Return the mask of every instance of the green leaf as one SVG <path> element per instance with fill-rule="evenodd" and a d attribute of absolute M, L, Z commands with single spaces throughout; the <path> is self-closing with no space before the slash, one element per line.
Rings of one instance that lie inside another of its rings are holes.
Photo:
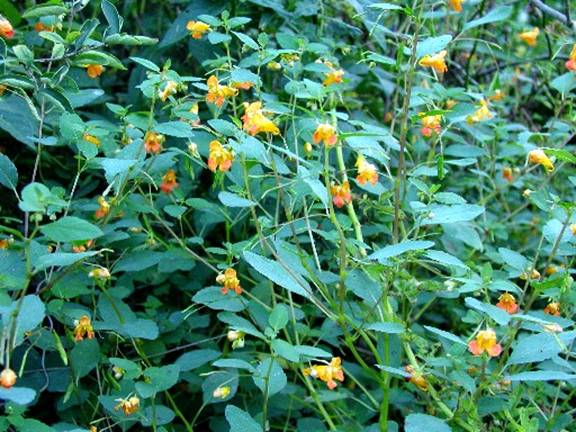
<path fill-rule="evenodd" d="M 35 6 L 25 11 L 22 15 L 23 18 L 30 19 L 39 18 L 45 16 L 50 16 L 66 14 L 68 12 L 68 8 L 60 5 L 52 5 L 46 4 L 48 5 L 41 5 Z"/>
<path fill-rule="evenodd" d="M 265 394 L 271 396 L 281 391 L 287 384 L 287 378 L 283 370 L 276 360 L 271 358 L 267 358 L 259 364 L 253 374 L 253 380 L 255 385 Z"/>
<path fill-rule="evenodd" d="M 101 4 L 101 8 L 104 15 L 109 25 L 109 29 L 110 33 L 114 34 L 118 33 L 121 29 L 123 25 L 123 20 L 120 16 L 115 6 L 108 0 L 102 0 Z"/>
<path fill-rule="evenodd" d="M 549 148 L 545 148 L 544 150 L 547 155 L 549 156 L 553 156 L 558 160 L 569 162 L 575 164 L 576 164 L 576 156 L 568 151 L 563 149 Z"/>
<path fill-rule="evenodd" d="M 509 17 L 513 10 L 512 6 L 505 5 L 497 7 L 489 11 L 486 15 L 482 17 L 469 22 L 464 25 L 463 30 L 468 30 L 472 28 L 487 24 L 501 21 L 505 20 Z"/>
<path fill-rule="evenodd" d="M 555 78 L 555 79 L 550 82 L 551 87 L 552 87 L 562 94 L 563 99 L 572 89 L 576 88 L 576 76 L 573 72 L 569 72 Z"/>
<path fill-rule="evenodd" d="M 424 255 L 428 258 L 441 264 L 451 267 L 457 267 L 465 269 L 469 269 L 469 267 L 459 259 L 452 255 L 442 251 L 434 250 L 429 250 Z"/>
<path fill-rule="evenodd" d="M 469 307 L 474 309 L 487 315 L 496 322 L 500 325 L 507 325 L 511 319 L 511 315 L 505 311 L 493 305 L 481 302 L 476 299 L 468 296 L 465 300 L 465 304 Z"/>
<path fill-rule="evenodd" d="M 289 318 L 288 308 L 282 304 L 277 304 L 273 309 L 269 317 L 268 321 L 270 326 L 277 332 L 282 329 L 288 324 Z"/>
<path fill-rule="evenodd" d="M 482 214 L 486 210 L 481 206 L 468 204 L 450 205 L 434 205 L 430 206 L 430 213 L 422 220 L 422 225 L 441 224 L 445 224 L 468 221 L 472 220 Z"/>
<path fill-rule="evenodd" d="M 179 367 L 181 372 L 186 372 L 200 367 L 216 359 L 221 356 L 221 352 L 211 349 L 201 349 L 188 352 L 182 355 L 176 360 L 175 364 Z"/>
<path fill-rule="evenodd" d="M 271 344 L 271 346 L 275 353 L 289 361 L 294 362 L 298 362 L 300 359 L 300 354 L 293 345 L 281 339 L 274 339 Z"/>
<path fill-rule="evenodd" d="M 389 263 L 388 259 L 394 257 L 395 257 L 410 251 L 418 251 L 427 249 L 434 246 L 435 242 L 430 241 L 407 240 L 400 243 L 392 245 L 387 246 L 378 250 L 371 254 L 368 258 L 379 262 L 383 264 Z"/>
<path fill-rule="evenodd" d="M 230 432 L 263 432 L 261 425 L 254 420 L 247 412 L 233 405 L 227 405 L 225 411 L 225 416 L 230 426 Z"/>
<path fill-rule="evenodd" d="M 151 367 L 142 372 L 145 378 L 145 382 L 137 382 L 135 386 L 137 392 L 144 398 L 154 397 L 157 393 L 169 389 L 177 383 L 179 378 L 180 370 L 179 365 L 167 365 L 169 366 L 157 367 Z"/>
<path fill-rule="evenodd" d="M 160 72 L 160 69 L 156 64 L 149 60 L 142 58 L 133 56 L 129 58 L 135 62 L 146 68 L 155 72 Z"/>
<path fill-rule="evenodd" d="M 532 362 L 540 362 L 554 357 L 562 351 L 562 347 L 556 337 L 549 333 L 542 333 L 526 336 L 515 343 L 512 353 L 508 360 L 508 365 L 531 363 Z"/>
<path fill-rule="evenodd" d="M 255 50 L 259 50 L 259 44 L 250 37 L 243 33 L 233 31 L 232 33 L 239 38 L 241 42 L 251 48 Z"/>
<path fill-rule="evenodd" d="M 466 342 L 457 336 L 449 332 L 430 326 L 424 326 L 425 329 L 443 338 L 455 343 L 466 346 Z"/>
<path fill-rule="evenodd" d="M 158 43 L 158 39 L 139 35 L 131 35 L 123 33 L 121 34 L 114 34 L 106 37 L 105 41 L 106 45 L 112 46 L 116 45 L 129 46 L 147 46 L 154 45 Z"/>
<path fill-rule="evenodd" d="M 182 138 L 189 138 L 194 137 L 194 133 L 191 126 L 189 124 L 179 121 L 171 121 L 169 122 L 161 123 L 154 127 L 154 131 L 165 135 L 177 137 Z"/>
<path fill-rule="evenodd" d="M 100 359 L 100 347 L 96 339 L 86 339 L 74 345 L 75 346 L 70 352 L 70 365 L 73 370 L 76 377 L 81 378 L 89 374 L 92 370 L 96 368 Z"/>
<path fill-rule="evenodd" d="M 570 380 L 576 380 L 576 374 L 568 374 L 564 372 L 556 371 L 532 371 L 524 372 L 507 376 L 504 378 L 514 382 L 521 381 L 538 381 L 536 382 L 558 380 L 564 382 Z"/>
<path fill-rule="evenodd" d="M 452 35 L 441 35 L 443 36 L 431 37 L 418 42 L 416 51 L 416 55 L 419 60 L 426 55 L 432 55 L 437 53 L 445 49 L 452 39 Z"/>
<path fill-rule="evenodd" d="M 237 315 L 233 313 L 227 312 L 222 312 L 218 314 L 218 319 L 222 322 L 227 324 L 233 328 L 233 329 L 238 330 L 256 337 L 261 339 L 265 339 L 264 335 L 248 320 Z"/>
<path fill-rule="evenodd" d="M 84 67 L 92 64 L 96 64 L 100 65 L 107 66 L 117 69 L 124 70 L 126 69 L 119 59 L 112 55 L 111 54 L 98 51 L 90 50 L 81 53 L 74 58 L 74 63 L 79 66 Z"/>
<path fill-rule="evenodd" d="M 236 194 L 231 193 L 226 191 L 222 191 L 218 194 L 218 198 L 225 206 L 233 208 L 242 208 L 255 206 L 257 203 L 248 199 L 243 198 Z"/>
<path fill-rule="evenodd" d="M 8 401 L 13 402 L 19 405 L 27 405 L 34 401 L 36 397 L 36 392 L 33 388 L 19 387 L 14 387 L 7 389 L 0 387 L 0 400 L 4 400 Z"/>
<path fill-rule="evenodd" d="M 402 324 L 394 322 L 378 322 L 369 324 L 365 327 L 366 329 L 389 334 L 399 334 L 404 332 L 406 330 Z"/>
<path fill-rule="evenodd" d="M 424 414 L 411 414 L 406 417 L 405 424 L 405 432 L 451 432 L 452 430 L 445 421 L 436 417 Z"/>
<path fill-rule="evenodd" d="M 41 299 L 35 295 L 26 295 L 21 300 L 17 300 L 6 306 L 0 306 L 0 311 L 1 321 L 4 331 L 11 329 L 15 329 L 14 342 L 17 346 L 23 341 L 26 333 L 34 331 L 44 321 L 46 308 Z"/>
<path fill-rule="evenodd" d="M 1 153 L 0 154 L 0 184 L 10 189 L 16 190 L 16 186 L 18 181 L 18 172 L 16 167 L 8 157 Z"/>
<path fill-rule="evenodd" d="M 53 241 L 65 242 L 84 241 L 93 239 L 104 235 L 101 229 L 91 223 L 79 218 L 71 216 L 66 216 L 50 224 L 42 226 L 39 230 Z"/>
<path fill-rule="evenodd" d="M 50 267 L 60 267 L 69 266 L 78 262 L 86 258 L 94 256 L 99 254 L 99 251 L 91 251 L 89 252 L 73 253 L 59 252 L 43 255 L 38 258 L 35 263 L 34 271 L 37 272 L 46 269 Z"/>

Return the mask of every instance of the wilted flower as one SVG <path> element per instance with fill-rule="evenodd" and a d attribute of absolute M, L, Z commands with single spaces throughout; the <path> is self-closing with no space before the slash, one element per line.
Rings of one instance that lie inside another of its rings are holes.
<path fill-rule="evenodd" d="M 333 390 L 337 385 L 336 380 L 342 382 L 344 381 L 344 373 L 341 366 L 341 361 L 340 357 L 333 357 L 331 362 L 325 365 L 313 365 L 312 367 L 304 369 L 303 373 L 306 376 L 310 376 L 314 378 L 319 379 L 325 382 L 330 390 Z"/>
<path fill-rule="evenodd" d="M 190 31 L 192 38 L 197 39 L 201 39 L 205 33 L 211 31 L 211 27 L 207 24 L 201 21 L 189 21 L 186 27 L 188 31 Z"/>
<path fill-rule="evenodd" d="M 274 62 L 269 62 L 266 67 L 267 67 L 267 69 L 274 71 L 278 71 L 282 69 L 282 65 L 280 63 L 276 62 L 272 61 Z"/>
<path fill-rule="evenodd" d="M 546 171 L 550 172 L 554 170 L 554 165 L 550 158 L 547 156 L 543 150 L 538 148 L 538 149 L 531 150 L 528 154 L 528 159 L 530 163 L 535 164 L 539 164 L 543 166 L 546 170 Z"/>
<path fill-rule="evenodd" d="M 200 155 L 198 150 L 198 146 L 195 142 L 191 142 L 188 146 L 188 151 L 192 156 L 196 158 L 200 158 Z"/>
<path fill-rule="evenodd" d="M 13 387 L 16 382 L 17 378 L 16 374 L 13 370 L 9 368 L 5 368 L 0 374 L 0 386 L 6 389 Z"/>
<path fill-rule="evenodd" d="M 540 31 L 538 27 L 536 27 L 529 31 L 523 32 L 518 35 L 520 39 L 530 46 L 533 47 L 537 45 L 537 39 Z"/>
<path fill-rule="evenodd" d="M 220 85 L 218 79 L 214 74 L 207 79 L 208 92 L 206 98 L 206 102 L 215 104 L 217 107 L 221 107 L 226 99 L 230 98 L 238 94 L 238 89 L 228 86 Z"/>
<path fill-rule="evenodd" d="M 428 115 L 428 116 L 423 113 L 419 113 L 420 120 L 422 125 L 421 131 L 421 135 L 428 138 L 434 134 L 439 135 L 441 132 L 441 127 L 442 115 Z"/>
<path fill-rule="evenodd" d="M 161 189 L 162 193 L 168 194 L 172 193 L 174 189 L 176 189 L 179 185 L 177 182 L 176 173 L 173 169 L 169 169 L 162 178 Z"/>
<path fill-rule="evenodd" d="M 522 194 L 524 196 L 522 197 L 528 198 L 534 191 L 530 189 L 528 189 L 528 188 L 524 190 Z"/>
<path fill-rule="evenodd" d="M 229 330 L 227 334 L 227 338 L 231 343 L 232 341 L 232 348 L 234 349 L 243 348 L 245 344 L 245 333 L 241 331 L 233 330 Z"/>
<path fill-rule="evenodd" d="M 448 69 L 445 60 L 447 54 L 447 50 L 443 50 L 438 53 L 433 55 L 426 55 L 419 60 L 419 65 L 425 67 L 429 67 L 433 69 L 438 73 L 445 73 Z"/>
<path fill-rule="evenodd" d="M 125 415 L 128 416 L 135 413 L 139 410 L 140 406 L 140 400 L 137 396 L 133 396 L 126 399 L 117 399 L 116 402 L 118 402 L 114 409 L 116 411 L 122 410 Z"/>
<path fill-rule="evenodd" d="M 351 202 L 351 197 L 350 186 L 348 181 L 344 181 L 341 185 L 337 185 L 333 184 L 330 189 L 332 197 L 333 202 L 336 207 L 340 208 L 347 204 Z"/>
<path fill-rule="evenodd" d="M 97 137 L 88 133 L 84 133 L 83 135 L 83 139 L 88 142 L 98 147 L 101 143 L 100 139 Z"/>
<path fill-rule="evenodd" d="M 515 298 L 512 294 L 506 292 L 500 296 L 496 305 L 499 308 L 509 313 L 510 314 L 514 314 L 518 312 L 518 305 Z"/>
<path fill-rule="evenodd" d="M 95 211 L 95 215 L 94 215 L 96 219 L 100 219 L 104 217 L 109 214 L 110 210 L 110 205 L 102 195 L 98 199 L 99 208 Z"/>
<path fill-rule="evenodd" d="M 523 272 L 519 275 L 520 279 L 524 280 L 528 280 L 528 279 L 532 280 L 536 280 L 540 279 L 541 275 L 539 271 L 535 269 L 533 269 L 528 273 L 527 271 Z"/>
<path fill-rule="evenodd" d="M 122 378 L 124 376 L 125 370 L 122 368 L 118 366 L 113 366 L 112 371 L 114 375 L 114 378 L 118 380 Z"/>
<path fill-rule="evenodd" d="M 160 99 L 164 102 L 171 96 L 177 93 L 178 89 L 178 83 L 174 81 L 170 80 L 165 84 L 165 85 L 163 90 L 159 90 L 158 95 Z"/>
<path fill-rule="evenodd" d="M 253 136 L 261 132 L 270 133 L 277 136 L 280 132 L 278 128 L 273 121 L 267 118 L 264 113 L 261 101 L 250 103 L 244 103 L 245 112 L 241 119 L 243 122 L 243 129 L 249 134 Z"/>
<path fill-rule="evenodd" d="M 471 124 L 491 119 L 495 116 L 488 108 L 489 104 L 487 100 L 483 99 L 480 102 L 480 107 L 476 110 L 474 114 L 468 116 L 466 120 L 468 124 Z"/>
<path fill-rule="evenodd" d="M 502 351 L 501 345 L 497 343 L 496 334 L 492 329 L 486 329 L 478 332 L 477 337 L 468 344 L 468 348 L 471 353 L 476 356 L 482 355 L 485 351 L 491 357 L 496 357 L 500 355 Z"/>
<path fill-rule="evenodd" d="M 314 143 L 319 144 L 317 143 L 323 142 L 325 146 L 330 147 L 334 146 L 338 139 L 336 131 L 336 128 L 332 125 L 328 123 L 324 123 L 318 125 L 313 135 L 313 139 Z"/>
<path fill-rule="evenodd" d="M 212 172 L 216 172 L 216 170 L 223 172 L 225 172 L 229 170 L 232 164 L 234 157 L 231 151 L 223 147 L 223 145 L 218 140 L 214 140 L 210 142 L 209 148 L 209 152 L 208 167 Z"/>
<path fill-rule="evenodd" d="M 11 39 L 13 38 L 15 33 L 13 28 L 11 24 L 7 19 L 0 15 L 0 36 L 7 39 Z"/>
<path fill-rule="evenodd" d="M 411 376 L 406 378 L 407 381 L 413 384 L 423 391 L 428 391 L 428 382 L 421 373 L 415 371 L 411 365 L 407 365 L 404 369 Z"/>
<path fill-rule="evenodd" d="M 358 174 L 356 178 L 359 183 L 363 185 L 369 182 L 373 185 L 377 184 L 378 179 L 378 175 L 376 166 L 366 161 L 366 159 L 361 155 L 359 155 L 356 162 L 356 166 L 358 170 Z"/>
<path fill-rule="evenodd" d="M 553 324 L 543 324 L 542 326 L 546 332 L 553 333 L 559 333 L 563 332 L 563 328 L 559 325 L 555 323 L 551 323 Z"/>
<path fill-rule="evenodd" d="M 108 279 L 112 276 L 111 275 L 108 269 L 103 267 L 97 267 L 89 272 L 88 275 L 91 278 L 95 279 L 104 280 Z"/>
<path fill-rule="evenodd" d="M 216 279 L 216 282 L 222 285 L 221 291 L 224 295 L 228 294 L 228 290 L 233 290 L 239 296 L 243 291 L 240 285 L 240 281 L 237 277 L 236 271 L 232 268 L 227 268 L 225 272 L 218 275 Z"/>
<path fill-rule="evenodd" d="M 558 316 L 560 316 L 561 307 L 559 302 L 551 302 L 544 308 L 544 312 L 549 315 Z"/>
<path fill-rule="evenodd" d="M 466 0 L 448 0 L 448 2 L 451 8 L 456 12 L 462 12 L 462 3 L 466 2 L 464 1 Z"/>
<path fill-rule="evenodd" d="M 104 71 L 105 70 L 103 66 L 98 64 L 90 64 L 86 66 L 86 72 L 89 77 L 93 79 L 94 79 L 100 76 Z"/>
<path fill-rule="evenodd" d="M 145 152 L 152 154 L 157 154 L 161 152 L 163 144 L 165 140 L 165 136 L 161 134 L 151 131 L 147 131 L 144 138 L 144 142 Z"/>
<path fill-rule="evenodd" d="M 80 320 L 75 321 L 74 336 L 75 341 L 82 341 L 85 337 L 89 339 L 93 339 L 95 335 L 94 332 L 90 317 L 86 315 L 84 315 L 78 319 Z"/>
<path fill-rule="evenodd" d="M 513 173 L 511 168 L 509 167 L 504 167 L 502 171 L 502 176 L 506 181 L 511 182 L 513 181 Z"/>
<path fill-rule="evenodd" d="M 231 390 L 230 386 L 218 386 L 213 392 L 212 396 L 216 399 L 226 399 L 230 394 Z"/>

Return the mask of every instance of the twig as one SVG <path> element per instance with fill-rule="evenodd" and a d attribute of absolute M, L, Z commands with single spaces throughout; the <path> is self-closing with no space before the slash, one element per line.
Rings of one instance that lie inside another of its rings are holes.
<path fill-rule="evenodd" d="M 541 0 L 530 0 L 530 3 L 544 13 L 549 15 L 569 27 L 576 32 L 576 22 L 570 20 L 568 16 L 565 15 L 561 12 L 547 5 Z"/>

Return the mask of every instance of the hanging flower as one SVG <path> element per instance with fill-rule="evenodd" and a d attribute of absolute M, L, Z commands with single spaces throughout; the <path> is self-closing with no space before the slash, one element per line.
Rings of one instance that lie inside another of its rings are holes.
<path fill-rule="evenodd" d="M 561 308 L 561 306 L 559 302 L 551 302 L 544 308 L 544 312 L 549 315 L 556 316 L 560 316 Z"/>
<path fill-rule="evenodd" d="M 135 413 L 139 410 L 140 406 L 140 400 L 137 396 L 133 396 L 126 399 L 117 399 L 116 402 L 118 402 L 114 409 L 116 411 L 122 410 L 125 415 L 128 416 Z"/>
<path fill-rule="evenodd" d="M 88 133 L 84 133 L 83 135 L 83 139 L 88 142 L 96 146 L 97 147 L 99 147 L 101 143 L 100 139 L 97 137 Z"/>
<path fill-rule="evenodd" d="M 108 269 L 103 267 L 98 267 L 88 272 L 88 277 L 99 280 L 103 280 L 110 279 L 111 275 Z"/>
<path fill-rule="evenodd" d="M 244 103 L 245 112 L 242 117 L 243 125 L 243 129 L 249 134 L 253 136 L 263 132 L 266 133 L 270 133 L 277 136 L 280 132 L 277 126 L 269 119 L 265 115 L 262 106 L 262 102 L 258 101 L 259 102 L 248 103 Z"/>
<path fill-rule="evenodd" d="M 328 123 L 324 123 L 318 125 L 313 135 L 313 139 L 314 143 L 319 144 L 317 143 L 323 142 L 326 147 L 331 147 L 335 145 L 338 139 L 336 131 L 336 128 L 332 125 Z"/>
<path fill-rule="evenodd" d="M 231 391 L 231 390 L 230 386 L 218 386 L 213 392 L 212 396 L 216 399 L 225 399 L 230 395 Z"/>
<path fill-rule="evenodd" d="M 86 66 L 86 72 L 89 77 L 93 79 L 94 79 L 100 76 L 104 71 L 105 70 L 103 66 L 98 64 L 90 64 Z"/>
<path fill-rule="evenodd" d="M 89 339 L 93 339 L 95 335 L 94 332 L 90 317 L 84 314 L 80 319 L 75 321 L 74 338 L 76 342 L 82 341 L 85 337 Z"/>
<path fill-rule="evenodd" d="M 511 168 L 509 167 L 504 167 L 502 171 L 502 176 L 506 181 L 511 182 L 513 181 L 513 172 Z"/>
<path fill-rule="evenodd" d="M 54 27 L 45 24 L 40 21 L 37 21 L 34 26 L 34 30 L 39 33 L 40 32 L 44 31 L 48 32 L 52 32 L 54 31 Z"/>
<path fill-rule="evenodd" d="M 227 295 L 229 290 L 233 290 L 239 296 L 243 291 L 240 285 L 240 281 L 237 277 L 236 271 L 232 268 L 227 268 L 225 272 L 218 275 L 216 279 L 216 282 L 224 286 L 221 289 L 222 294 Z"/>
<path fill-rule="evenodd" d="M 339 357 L 332 358 L 330 363 L 323 365 L 313 365 L 312 367 L 304 369 L 303 373 L 306 376 L 310 376 L 314 378 L 319 379 L 325 382 L 330 390 L 332 390 L 337 387 L 336 381 L 344 382 L 344 374 L 343 370 L 341 366 L 341 358 Z"/>
<path fill-rule="evenodd" d="M 496 305 L 499 308 L 509 313 L 510 314 L 514 314 L 518 312 L 518 305 L 514 296 L 506 292 L 500 296 Z"/>
<path fill-rule="evenodd" d="M 439 135 L 441 132 L 441 127 L 442 115 L 428 115 L 428 116 L 423 113 L 419 113 L 420 120 L 422 125 L 421 132 L 422 136 L 428 138 L 434 134 Z"/>
<path fill-rule="evenodd" d="M 0 15 L 0 36 L 7 39 L 12 39 L 14 36 L 15 32 L 10 22 L 5 18 Z"/>
<path fill-rule="evenodd" d="M 278 71 L 282 69 L 282 65 L 280 63 L 273 61 L 274 62 L 269 62 L 266 66 L 268 70 L 274 71 Z"/>
<path fill-rule="evenodd" d="M 520 279 L 525 280 L 537 280 L 541 278 L 541 275 L 539 271 L 535 269 L 532 269 L 529 274 L 527 271 L 523 272 L 519 275 Z"/>
<path fill-rule="evenodd" d="M 226 99 L 230 98 L 238 94 L 238 90 L 232 87 L 220 85 L 218 79 L 214 74 L 207 79 L 208 92 L 206 98 L 206 102 L 215 104 L 217 107 L 221 107 Z"/>
<path fill-rule="evenodd" d="M 10 244 L 14 242 L 14 239 L 11 237 L 7 238 L 4 238 L 0 239 L 0 250 L 7 250 L 10 246 Z"/>
<path fill-rule="evenodd" d="M 205 33 L 211 31 L 211 26 L 201 21 L 189 21 L 186 27 L 188 31 L 190 31 L 192 38 L 197 39 L 201 39 Z"/>
<path fill-rule="evenodd" d="M 254 85 L 253 83 L 248 81 L 243 81 L 245 82 L 232 82 L 231 84 L 235 89 L 242 90 L 250 90 L 253 86 Z"/>
<path fill-rule="evenodd" d="M 325 61 L 324 63 L 330 70 L 325 73 L 325 78 L 323 82 L 323 86 L 329 86 L 335 84 L 339 84 L 343 82 L 343 77 L 346 72 L 342 69 L 336 69 L 331 62 Z"/>
<path fill-rule="evenodd" d="M 234 330 L 230 330 L 227 334 L 227 338 L 231 343 L 232 341 L 232 347 L 234 350 L 239 348 L 243 348 L 245 344 L 245 333 L 241 331 Z"/>
<path fill-rule="evenodd" d="M 144 138 L 144 143 L 145 151 L 150 154 L 157 154 L 161 152 L 163 144 L 165 140 L 165 136 L 161 134 L 151 131 L 147 131 Z"/>
<path fill-rule="evenodd" d="M 434 69 L 438 73 L 445 73 L 448 69 L 445 60 L 447 54 L 447 50 L 443 50 L 438 53 L 433 55 L 426 55 L 420 59 L 419 64 L 420 66 L 427 67 Z"/>
<path fill-rule="evenodd" d="M 0 386 L 6 389 L 13 387 L 17 380 L 17 376 L 15 372 L 13 370 L 9 368 L 4 368 L 0 374 Z"/>
<path fill-rule="evenodd" d="M 359 155 L 356 162 L 356 166 L 358 170 L 358 174 L 356 179 L 362 186 L 369 182 L 373 185 L 377 184 L 378 179 L 378 175 L 376 166 L 366 161 L 366 159 L 361 155 Z"/>
<path fill-rule="evenodd" d="M 548 172 L 552 172 L 554 169 L 554 165 L 550 158 L 547 156 L 543 150 L 538 148 L 538 149 L 531 150 L 528 154 L 528 159 L 530 163 L 542 165 L 546 170 Z"/>
<path fill-rule="evenodd" d="M 89 241 L 82 242 L 78 244 L 74 244 L 72 247 L 73 252 L 77 253 L 81 253 L 92 247 L 94 244 L 94 240 L 87 240 Z"/>
<path fill-rule="evenodd" d="M 500 355 L 502 351 L 501 345 L 497 343 L 496 334 L 492 329 L 485 330 L 479 331 L 475 339 L 468 344 L 468 348 L 471 353 L 475 356 L 479 356 L 486 352 L 491 357 L 496 357 Z"/>
<path fill-rule="evenodd" d="M 216 170 L 223 172 L 225 172 L 229 170 L 232 164 L 234 158 L 233 153 L 229 150 L 223 147 L 221 143 L 217 140 L 213 140 L 209 146 L 209 152 L 208 167 L 212 172 L 216 172 Z"/>
<path fill-rule="evenodd" d="M 174 81 L 170 80 L 165 84 L 165 85 L 163 90 L 159 90 L 158 95 L 162 102 L 164 102 L 171 96 L 177 93 L 178 89 L 178 83 Z"/>
<path fill-rule="evenodd" d="M 415 371 L 411 365 L 406 365 L 404 370 L 411 375 L 405 379 L 423 391 L 427 391 L 429 386 L 427 381 L 421 373 Z"/>
<path fill-rule="evenodd" d="M 500 89 L 496 89 L 498 90 L 495 90 L 494 94 L 489 97 L 489 100 L 494 101 L 499 101 L 503 99 L 505 95 L 504 94 Z"/>
<path fill-rule="evenodd" d="M 351 202 L 351 197 L 350 186 L 348 181 L 344 181 L 341 185 L 337 185 L 333 184 L 331 187 L 331 193 L 333 202 L 336 207 L 340 208 L 344 206 Z"/>
<path fill-rule="evenodd" d="M 537 39 L 539 35 L 540 31 L 538 27 L 536 27 L 529 31 L 523 32 L 518 35 L 520 39 L 530 46 L 533 47 L 537 45 Z"/>
<path fill-rule="evenodd" d="M 169 169 L 162 178 L 161 189 L 162 193 L 168 194 L 172 193 L 174 189 L 176 189 L 179 185 L 176 180 L 176 173 L 173 169 Z"/>
<path fill-rule="evenodd" d="M 476 110 L 474 114 L 468 116 L 466 120 L 468 124 L 471 124 L 491 119 L 495 116 L 488 108 L 489 104 L 487 100 L 483 99 L 480 102 L 480 107 Z"/>
<path fill-rule="evenodd" d="M 99 208 L 95 211 L 95 215 L 94 215 L 96 219 L 101 219 L 108 215 L 110 211 L 110 205 L 102 195 L 98 199 Z"/>
<path fill-rule="evenodd" d="M 448 0 L 448 3 L 451 8 L 456 12 L 460 13 L 463 9 L 461 4 L 465 2 L 465 0 Z"/>

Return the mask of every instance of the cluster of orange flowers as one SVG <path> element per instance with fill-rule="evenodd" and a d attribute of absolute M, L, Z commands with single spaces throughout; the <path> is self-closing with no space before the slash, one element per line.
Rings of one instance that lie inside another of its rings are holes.
<path fill-rule="evenodd" d="M 222 294 L 226 295 L 231 289 L 239 296 L 243 291 L 238 278 L 236 271 L 232 268 L 227 268 L 225 272 L 218 275 L 216 279 L 216 282 L 223 285 L 221 289 Z"/>
<path fill-rule="evenodd" d="M 433 134 L 440 135 L 441 131 L 441 127 L 442 117 L 441 115 L 428 115 L 428 116 L 423 113 L 419 113 L 420 120 L 422 125 L 421 132 L 422 136 L 428 138 L 432 136 Z"/>
<path fill-rule="evenodd" d="M 303 372 L 305 376 L 309 376 L 324 381 L 329 389 L 332 390 L 337 387 L 336 381 L 343 382 L 345 378 L 341 363 L 341 358 L 339 357 L 332 358 L 330 363 L 323 365 L 314 365 L 309 368 L 305 368 Z"/>

